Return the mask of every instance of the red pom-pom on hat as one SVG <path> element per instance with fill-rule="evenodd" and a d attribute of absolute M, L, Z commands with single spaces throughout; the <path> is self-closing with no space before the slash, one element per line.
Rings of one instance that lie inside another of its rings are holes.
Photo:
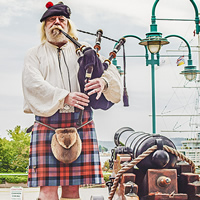
<path fill-rule="evenodd" d="M 47 10 L 48 9 L 53 6 L 53 3 L 51 2 L 47 2 L 46 5 Z"/>

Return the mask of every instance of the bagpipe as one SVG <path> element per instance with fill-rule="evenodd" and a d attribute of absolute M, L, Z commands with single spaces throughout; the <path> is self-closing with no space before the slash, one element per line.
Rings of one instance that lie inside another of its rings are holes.
<path fill-rule="evenodd" d="M 101 45 L 101 39 L 103 32 L 101 29 L 97 31 L 96 36 L 96 42 L 93 49 L 90 47 L 85 47 L 87 46 L 81 44 L 67 33 L 62 30 L 60 30 L 69 40 L 75 44 L 77 48 L 76 52 L 79 57 L 78 62 L 79 64 L 78 79 L 80 86 L 81 92 L 86 93 L 84 90 L 85 85 L 89 80 L 101 77 L 105 70 L 107 70 L 113 58 L 115 58 L 122 45 L 125 43 L 125 38 L 121 38 L 115 46 L 112 52 L 110 52 L 109 57 L 108 59 L 107 59 L 102 63 L 100 59 L 99 60 L 99 56 L 98 52 L 101 48 L 100 43 Z M 115 104 L 106 99 L 103 92 L 98 100 L 96 98 L 96 94 L 91 95 L 89 98 L 90 101 L 89 106 L 93 108 L 94 109 L 99 109 L 106 110 L 113 106 Z M 80 113 L 79 118 L 77 125 L 81 125 L 82 123 L 82 118 L 83 112 L 81 109 Z"/>

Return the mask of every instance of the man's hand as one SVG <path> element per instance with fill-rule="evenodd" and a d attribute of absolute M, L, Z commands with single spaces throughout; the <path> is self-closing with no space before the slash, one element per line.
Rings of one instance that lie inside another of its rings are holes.
<path fill-rule="evenodd" d="M 91 90 L 88 94 L 89 96 L 95 93 L 97 93 L 96 99 L 98 100 L 100 97 L 103 91 L 104 90 L 107 83 L 106 82 L 103 78 L 94 78 L 96 79 L 89 80 L 89 81 L 85 86 L 85 91 Z"/>
<path fill-rule="evenodd" d="M 89 101 L 89 97 L 85 94 L 80 92 L 72 92 L 68 94 L 65 98 L 64 104 L 68 104 L 68 105 L 76 107 L 82 110 L 84 110 L 84 106 L 88 106 Z"/>

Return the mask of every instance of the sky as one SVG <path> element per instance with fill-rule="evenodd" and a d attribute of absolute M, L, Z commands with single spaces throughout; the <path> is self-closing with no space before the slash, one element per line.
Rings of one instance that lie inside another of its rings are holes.
<path fill-rule="evenodd" d="M 23 95 L 21 83 L 21 76 L 23 65 L 25 55 L 29 48 L 40 44 L 40 19 L 42 15 L 46 10 L 45 6 L 48 1 L 24 0 L 0 0 L 0 16 L 1 20 L 0 29 L 0 42 L 1 46 L 0 51 L 0 137 L 7 137 L 7 130 L 13 129 L 18 125 L 25 129 L 33 124 L 34 116 L 30 114 L 23 114 Z M 94 117 L 98 139 L 112 141 L 116 132 L 123 127 L 130 127 L 136 131 L 143 131 L 148 133 L 152 133 L 151 106 L 151 66 L 146 66 L 144 55 L 144 49 L 136 38 L 127 38 L 125 46 L 126 55 L 135 57 L 126 57 L 127 71 L 127 87 L 130 107 L 124 107 L 122 102 L 115 105 L 110 109 L 106 111 L 98 110 L 94 111 Z M 151 18 L 151 11 L 155 0 L 125 0 L 121 1 L 117 0 L 64 0 L 62 1 L 70 7 L 72 12 L 71 19 L 75 24 L 78 29 L 94 33 L 99 29 L 103 29 L 103 35 L 117 40 L 126 35 L 136 35 L 143 39 L 150 30 Z M 179 55 L 184 55 L 187 64 L 187 49 L 182 41 L 177 38 L 169 38 L 170 44 L 162 47 L 160 51 L 160 66 L 156 66 L 156 112 L 158 115 L 163 112 L 170 113 L 172 109 L 177 114 L 183 114 L 182 108 L 188 114 L 194 111 L 191 103 L 198 104 L 195 97 L 196 93 L 196 89 L 178 89 L 173 87 L 190 86 L 195 86 L 199 83 L 186 82 L 184 76 L 179 74 L 184 68 L 184 65 L 177 67 L 176 60 Z M 192 21 L 181 21 L 157 20 L 158 32 L 162 33 L 163 37 L 173 34 L 179 35 L 185 38 L 191 44 L 193 64 L 198 66 L 198 54 L 197 52 L 198 36 L 192 35 L 196 24 Z M 195 19 L 194 9 L 189 0 L 160 0 L 157 5 L 156 10 L 156 17 L 164 19 L 172 18 L 175 19 Z M 192 133 L 179 133 L 165 132 L 162 130 L 171 130 L 174 125 L 182 129 L 189 130 L 186 126 L 191 120 L 181 118 L 184 125 L 180 125 L 176 124 L 177 119 L 173 118 L 157 116 L 156 119 L 156 127 L 157 133 L 162 134 L 168 137 L 190 137 L 195 135 Z M 102 48 L 100 52 L 103 56 L 108 57 L 113 48 L 116 43 L 102 38 Z M 94 46 L 96 37 L 87 34 L 79 33 L 79 41 L 85 41 Z M 122 66 L 122 57 L 117 57 L 118 65 Z M 196 0 L 196 5 L 200 10 L 200 0 Z M 122 51 L 120 51 L 118 56 L 122 55 Z M 55 4 L 59 1 L 51 1 Z M 173 55 L 173 57 L 165 57 L 168 56 Z"/>

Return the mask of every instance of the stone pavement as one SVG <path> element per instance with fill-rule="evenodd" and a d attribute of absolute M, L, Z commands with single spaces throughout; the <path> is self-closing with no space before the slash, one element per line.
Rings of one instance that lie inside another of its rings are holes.
<path fill-rule="evenodd" d="M 108 188 L 106 187 L 104 188 L 80 188 L 80 194 L 81 200 L 90 200 L 90 197 L 93 195 L 101 196 L 101 194 L 104 198 L 104 200 L 107 200 L 108 198 Z M 23 188 L 23 200 L 36 200 L 37 196 L 38 198 L 39 189 L 40 188 Z M 10 189 L 11 188 L 0 188 L 0 200 L 11 200 Z M 61 188 L 59 188 L 58 193 L 59 191 L 59 196 L 61 193 Z"/>

